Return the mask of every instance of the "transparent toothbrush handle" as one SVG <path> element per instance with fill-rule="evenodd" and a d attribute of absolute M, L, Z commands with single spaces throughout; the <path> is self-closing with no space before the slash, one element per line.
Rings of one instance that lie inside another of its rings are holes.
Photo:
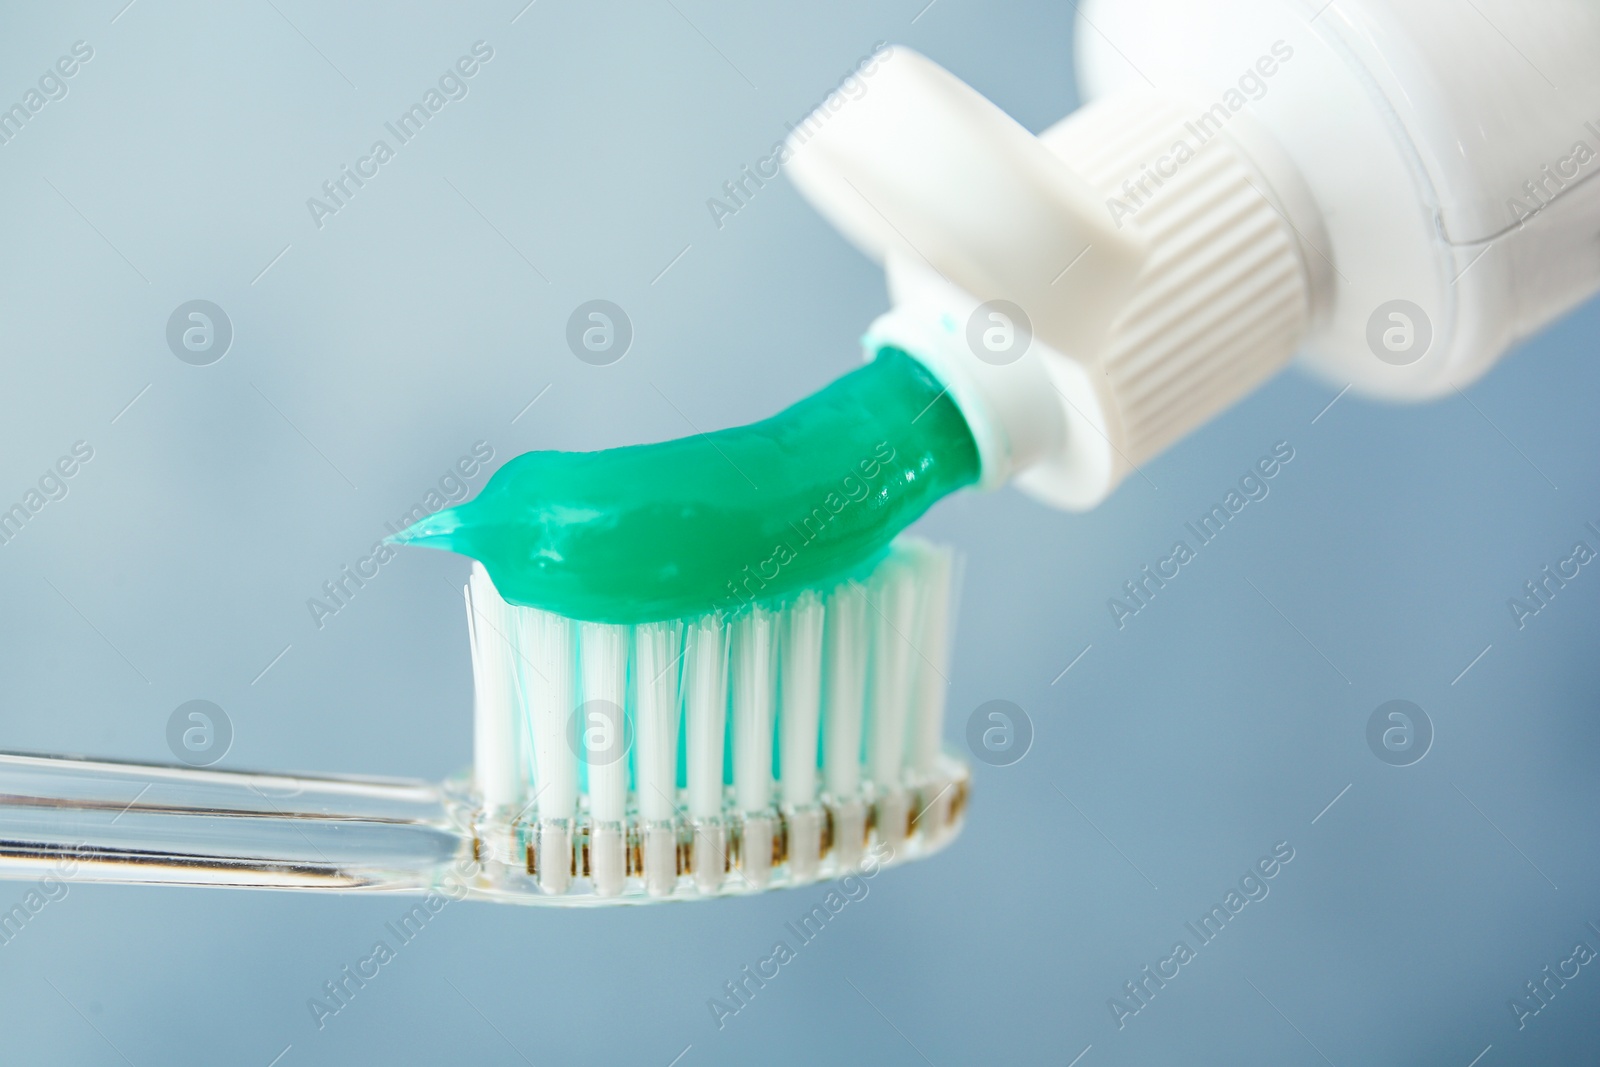
<path fill-rule="evenodd" d="M 476 858 L 470 808 L 435 784 L 400 780 L 305 777 L 0 753 L 0 879 L 34 879 L 49 875 L 85 881 L 333 890 L 422 890 L 445 884 L 451 873 L 472 870 Z"/>

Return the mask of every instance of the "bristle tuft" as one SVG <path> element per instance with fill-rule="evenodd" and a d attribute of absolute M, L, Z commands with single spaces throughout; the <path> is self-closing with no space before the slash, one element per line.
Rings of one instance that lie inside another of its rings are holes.
<path fill-rule="evenodd" d="M 847 874 L 865 860 L 865 848 L 927 850 L 940 847 L 957 824 L 966 789 L 964 766 L 941 751 L 956 566 L 950 550 L 902 537 L 871 571 L 775 604 L 751 605 L 738 612 L 632 625 L 587 623 L 503 602 L 482 566 L 475 566 L 466 591 L 477 698 L 476 780 L 486 819 L 503 821 L 525 857 L 512 877 L 531 877 L 546 894 L 606 897 L 709 895 Z"/>

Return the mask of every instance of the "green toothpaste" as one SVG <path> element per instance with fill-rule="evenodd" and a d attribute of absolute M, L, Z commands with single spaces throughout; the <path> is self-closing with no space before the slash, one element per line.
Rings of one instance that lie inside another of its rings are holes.
<path fill-rule="evenodd" d="M 907 353 L 887 347 L 871 362 L 765 421 L 667 442 L 589 452 L 531 451 L 506 462 L 471 502 L 426 517 L 395 537 L 400 542 L 448 549 L 481 560 L 504 600 L 587 621 L 634 624 L 773 602 L 846 575 L 875 560 L 891 540 L 940 498 L 979 479 L 978 449 L 957 406 L 937 379 Z"/>

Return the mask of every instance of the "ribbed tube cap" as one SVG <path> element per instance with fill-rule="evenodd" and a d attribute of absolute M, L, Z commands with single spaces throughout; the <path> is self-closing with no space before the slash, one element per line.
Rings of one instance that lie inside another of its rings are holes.
<path fill-rule="evenodd" d="M 1249 122 L 1220 104 L 1206 112 L 1166 96 L 1143 92 L 1109 97 L 1091 104 L 1046 131 L 1040 139 L 1106 198 L 1107 213 L 1121 226 L 1139 228 L 1148 241 L 1148 258 L 1097 362 L 1111 410 L 1107 414 L 1124 475 L 1254 388 L 1287 362 L 1309 326 L 1311 309 L 1306 269 L 1294 229 L 1274 202 L 1268 182 L 1228 134 L 1228 125 Z"/>
<path fill-rule="evenodd" d="M 1293 218 L 1319 218 L 1297 173 L 1269 136 L 1222 102 L 1210 106 L 1145 92 L 1105 98 L 1082 109 L 1036 138 L 935 63 L 897 47 L 860 100 L 811 124 L 806 139 L 791 139 L 789 170 L 801 191 L 849 236 L 885 262 L 894 308 L 871 325 L 864 339 L 869 357 L 886 344 L 903 348 L 941 377 L 975 434 L 987 487 L 1014 478 L 1020 487 L 1058 507 L 1083 510 L 1101 502 L 1128 473 L 1247 392 L 1286 363 L 1311 324 L 1313 282 Z"/>

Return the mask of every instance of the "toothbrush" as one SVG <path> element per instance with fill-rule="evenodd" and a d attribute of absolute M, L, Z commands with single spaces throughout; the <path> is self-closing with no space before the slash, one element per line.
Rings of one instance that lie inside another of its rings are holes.
<path fill-rule="evenodd" d="M 1290 0 L 1090 0 L 1080 64 L 1092 103 L 1036 137 L 949 73 L 907 49 L 876 50 L 864 95 L 827 100 L 776 152 L 805 197 L 886 269 L 893 305 L 863 339 L 871 365 L 766 424 L 635 450 L 519 456 L 470 504 L 429 516 L 396 540 L 455 549 L 480 559 L 466 588 L 477 695 L 475 773 L 444 785 L 233 773 L 0 754 L 0 877 L 26 877 L 68 859 L 93 880 L 341 890 L 455 890 L 485 899 L 577 903 L 704 897 L 807 882 L 850 870 L 874 841 L 904 860 L 940 849 L 961 825 L 968 769 L 939 747 L 953 572 L 948 552 L 891 537 L 949 491 L 1011 482 L 1055 507 L 1096 507 L 1133 471 L 1276 373 L 1297 351 L 1344 389 L 1405 400 L 1447 395 L 1483 374 L 1506 350 L 1600 288 L 1592 238 L 1600 206 L 1590 174 L 1600 154 L 1600 13 L 1578 2 L 1528 14 L 1505 0 L 1484 0 L 1497 19 L 1531 19 L 1562 89 L 1529 62 L 1507 62 L 1495 19 L 1447 0 L 1348 0 L 1310 13 Z"/>
<path fill-rule="evenodd" d="M 887 865 L 931 854 L 946 845 L 960 828 L 968 790 L 967 765 L 940 747 L 953 561 L 950 551 L 902 537 L 870 568 L 776 606 L 633 625 L 582 622 L 503 601 L 479 564 L 465 587 L 475 681 L 474 770 L 447 783 L 236 772 L 21 754 L 0 754 L 0 878 L 29 879 L 64 870 L 83 881 L 336 891 L 436 892 L 460 899 L 571 905 L 705 898 L 804 884 L 849 873 L 864 862 Z"/>

